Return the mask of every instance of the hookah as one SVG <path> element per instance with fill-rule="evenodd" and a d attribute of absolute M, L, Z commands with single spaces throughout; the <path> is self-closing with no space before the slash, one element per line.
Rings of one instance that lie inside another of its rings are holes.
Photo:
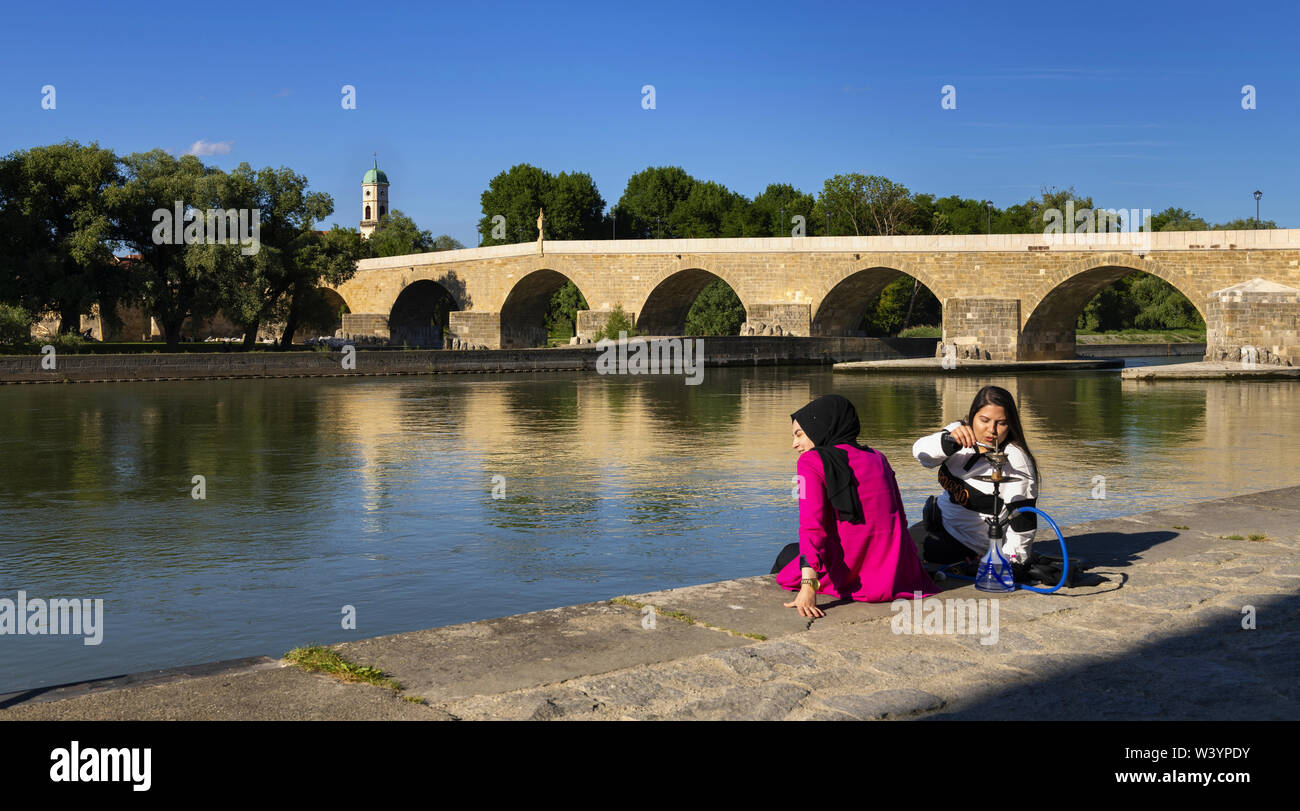
<path fill-rule="evenodd" d="M 1004 557 L 1000 551 L 1010 516 L 1003 520 L 999 488 L 1002 482 L 1021 481 L 1026 477 L 1003 471 L 1008 459 L 1007 454 L 983 443 L 977 442 L 978 447 L 986 449 L 984 456 L 992 469 L 989 473 L 970 477 L 975 479 L 993 484 L 994 509 L 992 517 L 983 519 L 988 524 L 989 548 L 978 564 L 974 578 L 950 572 L 946 576 L 974 580 L 976 590 L 999 593 L 1013 592 L 1017 587 L 1011 563 Z M 1068 581 L 1070 563 L 1064 537 L 1055 521 L 1045 513 L 1033 507 L 1018 507 L 1013 512 L 1029 512 L 1042 516 L 1057 534 L 1063 558 L 1061 579 L 1054 587 L 1047 589 L 1021 584 L 1019 588 L 1044 594 L 1054 593 Z"/>

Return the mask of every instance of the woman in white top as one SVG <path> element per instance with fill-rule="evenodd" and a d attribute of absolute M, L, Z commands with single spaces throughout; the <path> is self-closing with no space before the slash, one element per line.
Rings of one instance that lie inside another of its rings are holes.
<path fill-rule="evenodd" d="M 949 564 L 982 557 L 988 551 L 990 518 L 993 512 L 993 484 L 973 478 L 992 471 L 980 443 L 1007 453 L 1008 461 L 1003 472 L 1018 478 L 998 485 L 1002 519 L 1009 519 L 1001 550 L 1004 557 L 1019 569 L 1027 564 L 1037 523 L 1035 513 L 1013 511 L 1017 506 L 1036 506 L 1039 476 L 1035 459 L 1029 449 L 1012 394 L 997 386 L 984 386 L 975 397 L 966 419 L 950 424 L 940 431 L 917 440 L 912 452 L 925 468 L 937 468 L 939 485 L 944 491 L 937 499 L 932 496 L 925 507 L 923 554 L 928 563 Z"/>

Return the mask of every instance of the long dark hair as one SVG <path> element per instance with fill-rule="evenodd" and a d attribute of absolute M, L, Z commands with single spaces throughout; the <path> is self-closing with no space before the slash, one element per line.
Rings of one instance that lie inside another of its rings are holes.
<path fill-rule="evenodd" d="M 975 415 L 982 408 L 989 405 L 1002 407 L 1006 414 L 1008 425 L 1008 435 L 1003 445 L 1014 443 L 1022 449 L 1031 462 L 1036 483 L 1041 481 L 1041 475 L 1038 464 L 1027 443 L 1018 410 L 1013 397 L 1006 389 L 992 385 L 985 385 L 976 395 L 971 405 L 965 424 L 972 426 Z"/>

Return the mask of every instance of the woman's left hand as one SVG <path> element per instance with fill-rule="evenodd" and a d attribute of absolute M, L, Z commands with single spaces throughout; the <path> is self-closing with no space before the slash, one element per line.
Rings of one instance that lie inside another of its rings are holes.
<path fill-rule="evenodd" d="M 808 585 L 803 585 L 794 601 L 783 604 L 786 607 L 796 607 L 801 617 L 821 618 L 825 616 L 825 612 L 816 607 L 816 592 Z"/>

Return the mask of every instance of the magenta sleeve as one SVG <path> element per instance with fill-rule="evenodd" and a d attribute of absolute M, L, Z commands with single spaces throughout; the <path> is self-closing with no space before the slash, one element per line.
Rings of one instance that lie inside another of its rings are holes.
<path fill-rule="evenodd" d="M 826 493 L 824 478 L 824 468 L 819 454 L 815 450 L 801 454 L 797 464 L 801 496 L 799 502 L 799 547 L 809 566 L 813 568 L 821 575 L 828 573 L 824 561 L 825 542 L 828 535 L 826 522 L 833 519 L 834 513 Z"/>

